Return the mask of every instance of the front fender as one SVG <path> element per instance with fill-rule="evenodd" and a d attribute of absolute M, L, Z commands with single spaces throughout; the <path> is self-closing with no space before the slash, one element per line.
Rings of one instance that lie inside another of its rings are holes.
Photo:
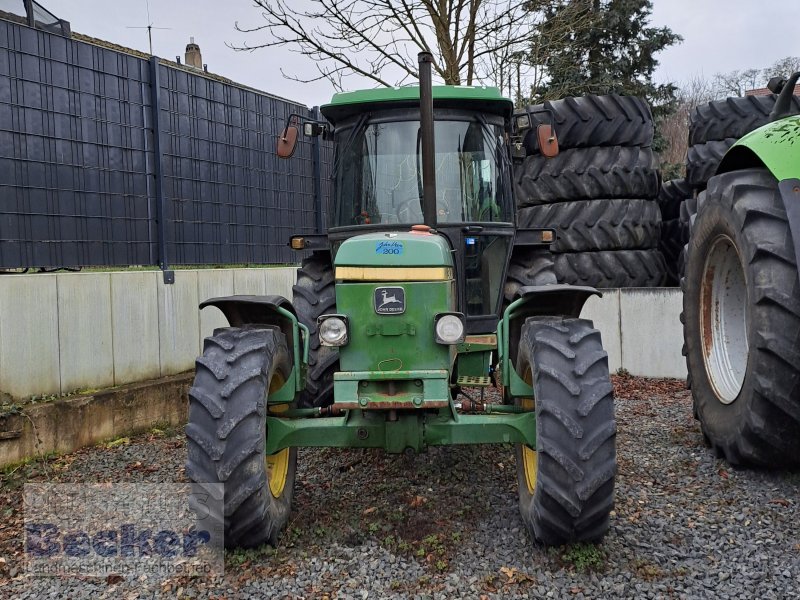
<path fill-rule="evenodd" d="M 209 299 L 200 304 L 200 309 L 210 306 L 218 308 L 224 315 L 231 327 L 240 327 L 250 324 L 266 325 L 279 328 L 285 334 L 289 347 L 293 354 L 293 370 L 288 383 L 276 394 L 270 396 L 270 402 L 287 402 L 292 400 L 296 391 L 301 391 L 305 386 L 309 347 L 309 332 L 306 326 L 299 322 L 295 310 L 290 301 L 281 296 L 236 295 Z"/>
<path fill-rule="evenodd" d="M 515 296 L 515 300 L 505 309 L 497 329 L 498 345 L 498 356 L 503 385 L 510 389 L 511 395 L 532 395 L 532 389 L 518 377 L 513 367 L 520 341 L 522 327 L 528 317 L 537 316 L 548 316 L 579 317 L 585 303 L 593 294 L 602 298 L 602 293 L 592 287 L 561 284 L 539 286 L 528 286 L 520 288 Z"/>

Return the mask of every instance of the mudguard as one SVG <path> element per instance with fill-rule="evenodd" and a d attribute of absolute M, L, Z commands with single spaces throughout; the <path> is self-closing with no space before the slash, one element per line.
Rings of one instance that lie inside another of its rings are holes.
<path fill-rule="evenodd" d="M 717 174 L 746 168 L 765 167 L 771 171 L 778 181 L 795 178 L 800 174 L 800 115 L 785 118 L 763 126 L 744 136 L 731 147 L 721 162 L 717 170 Z"/>
<path fill-rule="evenodd" d="M 498 339 L 498 356 L 503 385 L 507 387 L 512 395 L 529 395 L 533 392 L 528 385 L 521 381 L 514 370 L 516 355 L 519 346 L 522 326 L 528 317 L 537 316 L 550 316 L 579 317 L 585 303 L 593 294 L 601 298 L 603 294 L 593 287 L 564 284 L 553 284 L 540 286 L 526 286 L 519 289 L 515 296 L 515 300 L 506 308 L 498 325 L 497 335 Z"/>
<path fill-rule="evenodd" d="M 308 361 L 309 339 L 308 329 L 298 321 L 295 309 L 289 300 L 279 295 L 262 296 L 252 295 L 237 295 L 233 296 L 213 298 L 199 304 L 200 309 L 210 306 L 218 307 L 233 328 L 251 324 L 257 324 L 278 327 L 285 335 L 290 349 L 292 350 L 294 367 L 291 375 L 292 385 L 284 387 L 287 391 L 270 396 L 270 403 L 293 400 L 294 392 L 302 390 L 305 385 L 305 373 Z M 288 389 L 291 388 L 291 397 Z"/>

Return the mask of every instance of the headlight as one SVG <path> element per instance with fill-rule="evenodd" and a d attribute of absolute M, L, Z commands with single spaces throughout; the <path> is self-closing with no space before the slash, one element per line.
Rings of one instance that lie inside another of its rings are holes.
<path fill-rule="evenodd" d="M 318 318 L 318 332 L 321 344 L 325 346 L 341 346 L 346 344 L 348 340 L 348 335 L 347 318 L 343 315 L 323 315 Z"/>
<path fill-rule="evenodd" d="M 464 316 L 459 313 L 443 313 L 435 316 L 435 334 L 436 342 L 442 344 L 455 344 L 463 342 L 464 338 Z"/>

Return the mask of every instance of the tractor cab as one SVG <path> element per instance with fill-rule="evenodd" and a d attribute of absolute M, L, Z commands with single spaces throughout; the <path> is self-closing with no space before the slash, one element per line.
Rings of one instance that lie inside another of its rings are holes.
<path fill-rule="evenodd" d="M 456 288 L 455 309 L 465 314 L 467 333 L 486 333 L 494 331 L 499 315 L 505 271 L 514 238 L 514 210 L 508 142 L 512 103 L 493 88 L 438 86 L 432 87 L 435 187 L 435 221 L 427 224 L 424 212 L 423 129 L 420 114 L 420 88 L 415 86 L 337 94 L 321 111 L 331 125 L 335 148 L 332 203 L 329 209 L 328 235 L 334 260 L 342 244 L 349 238 L 371 232 L 408 232 L 415 225 L 426 224 L 435 235 L 443 236 L 452 252 Z M 388 245 L 375 252 L 391 252 Z"/>

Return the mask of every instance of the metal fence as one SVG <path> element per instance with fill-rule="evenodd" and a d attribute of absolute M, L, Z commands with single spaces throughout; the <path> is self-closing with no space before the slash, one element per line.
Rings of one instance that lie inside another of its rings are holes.
<path fill-rule="evenodd" d="M 290 234 L 315 232 L 325 224 L 331 151 L 320 138 L 301 139 L 293 160 L 281 161 L 275 154 L 276 138 L 291 113 L 308 114 L 308 107 L 188 69 L 0 20 L 0 268 L 177 264 L 285 263 L 298 260 L 285 245 Z"/>

